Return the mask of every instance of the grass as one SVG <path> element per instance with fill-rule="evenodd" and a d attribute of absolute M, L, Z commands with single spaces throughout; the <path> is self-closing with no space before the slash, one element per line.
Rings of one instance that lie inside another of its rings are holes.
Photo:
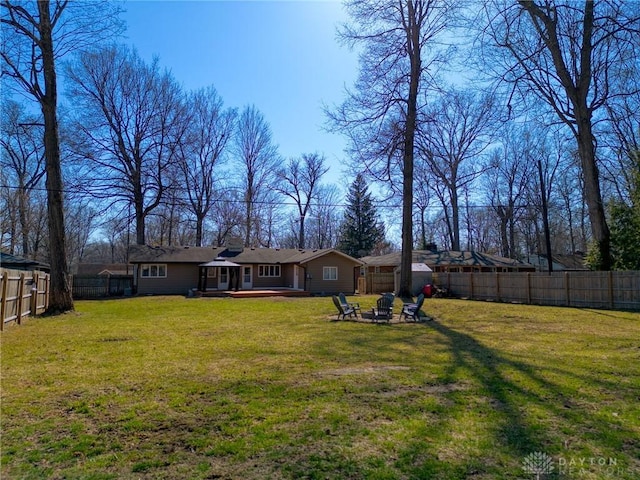
<path fill-rule="evenodd" d="M 122 300 L 76 302 L 77 312 L 54 318 L 31 319 L 5 330 L 2 337 L 2 478 L 147 479 L 505 479 L 537 477 L 522 464 L 528 455 L 538 451 L 553 458 L 554 471 L 545 478 L 640 479 L 640 314 L 432 299 L 422 309 L 435 320 L 418 324 L 379 325 L 351 322 L 332 322 L 334 308 L 329 298 L 267 299 L 187 299 L 175 297 L 148 297 Z M 376 297 L 360 297 L 365 309 L 373 305 Z"/>

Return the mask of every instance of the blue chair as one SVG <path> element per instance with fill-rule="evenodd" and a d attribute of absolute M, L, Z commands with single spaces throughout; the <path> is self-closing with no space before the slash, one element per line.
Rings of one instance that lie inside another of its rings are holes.
<path fill-rule="evenodd" d="M 372 308 L 372 313 L 374 322 L 381 320 L 386 320 L 388 323 L 393 317 L 393 297 L 386 295 L 382 295 L 377 301 L 376 307 Z"/>
<path fill-rule="evenodd" d="M 424 302 L 425 296 L 424 294 L 420 294 L 417 299 L 416 304 L 404 304 L 400 316 L 400 320 L 410 318 L 416 322 L 420 320 L 420 311 Z"/>
<path fill-rule="evenodd" d="M 339 293 L 338 296 L 340 303 L 341 304 L 343 308 L 349 309 L 353 309 L 356 317 L 357 319 L 359 311 L 361 314 L 361 308 L 359 304 L 359 303 L 352 302 L 348 302 L 344 293 Z"/>
<path fill-rule="evenodd" d="M 357 316 L 353 308 L 347 306 L 343 306 L 337 296 L 333 295 L 332 298 L 334 304 L 338 310 L 338 315 L 337 320 L 345 320 L 347 316 L 352 317 L 350 316 L 356 315 Z"/>

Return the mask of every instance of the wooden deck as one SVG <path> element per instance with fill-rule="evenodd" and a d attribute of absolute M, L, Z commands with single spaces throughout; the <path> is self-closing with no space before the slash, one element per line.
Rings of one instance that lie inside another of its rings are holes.
<path fill-rule="evenodd" d="M 277 297 L 306 297 L 310 296 L 310 292 L 306 291 L 289 289 L 253 289 L 251 290 L 240 290 L 236 291 L 220 290 L 211 290 L 204 292 L 197 292 L 198 296 L 207 297 L 220 297 L 243 298 Z"/>

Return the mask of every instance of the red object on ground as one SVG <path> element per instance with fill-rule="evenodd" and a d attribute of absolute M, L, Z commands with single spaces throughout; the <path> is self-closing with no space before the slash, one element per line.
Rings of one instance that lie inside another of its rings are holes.
<path fill-rule="evenodd" d="M 422 292 L 425 296 L 427 298 L 431 298 L 433 293 L 433 286 L 430 284 L 428 284 L 423 287 Z"/>

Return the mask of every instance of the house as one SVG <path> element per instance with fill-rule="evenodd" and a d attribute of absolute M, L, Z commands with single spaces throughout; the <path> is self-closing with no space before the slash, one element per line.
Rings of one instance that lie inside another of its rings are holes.
<path fill-rule="evenodd" d="M 523 262 L 490 254 L 471 251 L 439 251 L 435 250 L 413 250 L 412 255 L 412 263 L 417 264 L 421 263 L 425 264 L 434 272 L 532 272 L 536 270 L 534 266 Z M 399 269 L 401 262 L 401 252 L 396 252 L 385 255 L 364 257 L 360 259 L 364 264 L 360 270 L 360 276 L 365 278 L 364 284 L 367 293 L 379 293 L 373 285 L 393 285 L 397 290 Z M 412 273 L 414 291 L 418 291 L 421 287 L 421 277 Z"/>
<path fill-rule="evenodd" d="M 590 269 L 586 266 L 585 259 L 585 255 L 579 252 L 572 254 L 552 254 L 552 267 L 553 271 L 587 271 Z M 527 261 L 531 264 L 534 265 L 537 271 L 548 271 L 548 260 L 546 255 L 539 254 L 535 255 L 532 254 L 527 257 Z"/>
<path fill-rule="evenodd" d="M 133 271 L 132 265 L 123 263 L 82 263 L 77 265 L 75 275 L 84 277 L 125 276 L 132 275 Z"/>
<path fill-rule="evenodd" d="M 8 253 L 0 251 L 0 267 L 3 268 L 16 270 L 35 271 L 33 270 L 42 271 L 48 273 L 50 272 L 50 265 L 35 260 L 31 260 L 20 257 L 18 257 Z"/>
<path fill-rule="evenodd" d="M 334 249 L 307 249 L 249 248 L 231 245 L 224 247 L 174 247 L 135 245 L 129 248 L 130 263 L 134 264 L 134 287 L 138 294 L 186 294 L 196 290 L 201 292 L 264 289 L 287 289 L 315 294 L 354 293 L 356 280 L 353 270 L 363 263 L 358 260 Z"/>

